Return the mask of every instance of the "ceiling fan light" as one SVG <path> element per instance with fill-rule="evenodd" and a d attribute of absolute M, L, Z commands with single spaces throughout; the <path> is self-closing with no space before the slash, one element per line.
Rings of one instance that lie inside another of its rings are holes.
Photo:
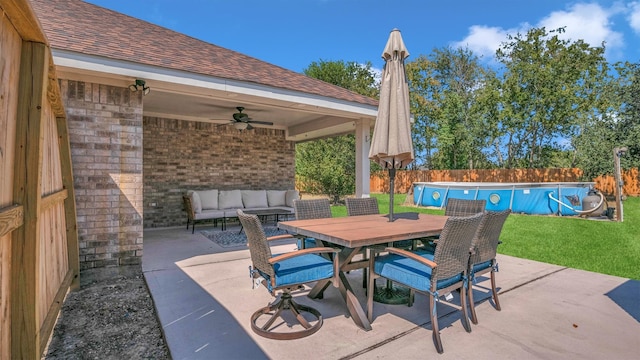
<path fill-rule="evenodd" d="M 248 123 L 244 122 L 235 122 L 233 125 L 238 131 L 247 129 L 248 125 Z"/>

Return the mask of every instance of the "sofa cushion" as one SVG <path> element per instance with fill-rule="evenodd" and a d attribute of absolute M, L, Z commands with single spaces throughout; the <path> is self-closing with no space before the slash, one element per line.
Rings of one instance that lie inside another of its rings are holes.
<path fill-rule="evenodd" d="M 267 190 L 267 195 L 268 205 L 269 207 L 286 206 L 286 192 L 285 190 L 279 191 L 281 190 Z"/>
<path fill-rule="evenodd" d="M 245 208 L 267 208 L 268 206 L 267 194 L 266 190 L 241 190 L 242 198 L 242 202 Z"/>
<path fill-rule="evenodd" d="M 214 190 L 203 190 L 197 191 L 200 198 L 203 210 L 218 209 L 218 189 Z"/>
<path fill-rule="evenodd" d="M 196 220 L 215 219 L 219 219 L 225 217 L 225 211 L 221 210 L 204 210 L 200 213 L 196 214 L 195 219 Z"/>
<path fill-rule="evenodd" d="M 191 206 L 193 207 L 193 211 L 196 213 L 200 213 L 202 210 L 201 200 L 197 192 L 191 190 L 187 192 L 187 195 L 190 196 L 191 200 Z"/>
<path fill-rule="evenodd" d="M 296 190 L 287 190 L 285 196 L 285 198 L 286 206 L 289 207 L 293 208 L 294 207 L 293 202 L 295 200 L 300 199 L 299 192 Z"/>
<path fill-rule="evenodd" d="M 220 190 L 219 192 L 218 209 L 232 209 L 243 208 L 242 196 L 240 190 Z"/>

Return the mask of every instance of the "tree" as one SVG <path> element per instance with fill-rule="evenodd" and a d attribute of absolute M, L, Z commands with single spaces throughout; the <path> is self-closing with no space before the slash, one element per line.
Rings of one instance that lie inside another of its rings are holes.
<path fill-rule="evenodd" d="M 581 124 L 580 131 L 573 139 L 574 147 L 578 149 L 575 164 L 583 169 L 585 178 L 591 179 L 603 174 L 611 174 L 613 170 L 613 148 L 625 145 L 628 149 L 626 156 L 621 158 L 622 168 L 640 167 L 640 101 L 637 94 L 640 93 L 640 64 L 626 62 L 615 64 L 616 73 L 608 79 L 606 86 L 601 89 L 602 97 L 607 99 L 607 106 L 602 108 L 599 116 L 587 119 Z"/>
<path fill-rule="evenodd" d="M 302 191 L 329 195 L 333 203 L 337 203 L 343 196 L 355 192 L 355 135 L 344 135 L 332 138 L 315 140 L 296 145 L 296 174 L 301 181 Z M 370 63 L 360 64 L 354 62 L 334 61 L 314 62 L 304 71 L 305 75 L 339 86 L 363 95 L 377 98 L 379 94 L 379 89 Z"/>
<path fill-rule="evenodd" d="M 374 98 L 378 98 L 379 94 L 379 90 L 374 73 L 371 68 L 372 66 L 370 62 L 363 64 L 354 62 L 336 61 L 327 61 L 321 60 L 318 62 L 313 62 L 302 72 L 307 76 L 321 80 L 331 84 L 339 86 L 357 93 L 363 95 Z"/>
<path fill-rule="evenodd" d="M 352 194 L 355 190 L 355 179 L 356 175 L 355 162 L 355 138 L 352 134 L 338 137 L 324 139 L 303 143 L 296 145 L 296 173 L 302 181 L 303 191 L 319 194 L 326 194 L 330 196 L 332 203 L 338 203 L 343 195 Z"/>
<path fill-rule="evenodd" d="M 493 73 L 481 65 L 477 56 L 467 49 L 442 48 L 434 50 L 429 57 L 421 56 L 416 60 L 407 64 L 407 72 L 415 121 L 413 133 L 417 156 L 429 168 L 453 169 L 474 168 L 487 165 L 487 158 L 483 152 L 489 133 L 485 123 L 492 120 L 488 117 L 483 117 L 485 103 L 477 99 L 482 94 L 479 90 L 491 81 L 494 77 Z"/>
<path fill-rule="evenodd" d="M 559 39 L 558 34 L 563 32 L 564 28 L 547 32 L 545 28 L 531 28 L 524 37 L 519 34 L 508 37 L 509 41 L 503 44 L 496 54 L 497 59 L 504 65 L 500 90 L 499 112 L 501 125 L 506 137 L 506 166 L 510 168 L 517 167 L 547 167 L 551 156 L 557 154 L 557 150 L 562 150 L 562 140 L 570 139 L 585 129 L 580 125 L 602 114 L 602 109 L 607 106 L 602 103 L 601 90 L 607 76 L 608 65 L 604 57 L 604 45 L 600 47 L 592 47 L 581 40 L 573 42 Z"/>

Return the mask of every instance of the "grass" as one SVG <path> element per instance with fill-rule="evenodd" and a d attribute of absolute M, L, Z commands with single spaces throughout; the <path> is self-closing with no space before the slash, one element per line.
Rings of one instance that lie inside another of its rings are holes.
<path fill-rule="evenodd" d="M 623 202 L 624 222 L 587 220 L 579 217 L 565 217 L 511 214 L 505 223 L 501 237 L 502 243 L 497 251 L 502 254 L 574 268 L 638 280 L 640 279 L 640 198 L 630 197 Z M 394 198 L 394 212 L 416 212 L 436 214 L 444 214 L 443 210 L 419 208 L 411 206 L 403 206 L 406 194 L 396 194 Z M 389 194 L 371 194 L 378 199 L 381 214 L 389 212 Z M 332 206 L 332 216 L 346 216 L 346 206 Z"/>

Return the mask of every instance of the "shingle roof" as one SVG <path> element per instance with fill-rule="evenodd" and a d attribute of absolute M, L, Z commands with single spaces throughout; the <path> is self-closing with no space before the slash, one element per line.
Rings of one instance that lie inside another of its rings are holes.
<path fill-rule="evenodd" d="M 200 74 L 285 89 L 369 105 L 378 106 L 377 100 L 370 98 L 324 82 L 204 41 L 110 10 L 79 0 L 30 0 L 52 48 L 76 52 L 87 55 L 91 55 Z"/>

